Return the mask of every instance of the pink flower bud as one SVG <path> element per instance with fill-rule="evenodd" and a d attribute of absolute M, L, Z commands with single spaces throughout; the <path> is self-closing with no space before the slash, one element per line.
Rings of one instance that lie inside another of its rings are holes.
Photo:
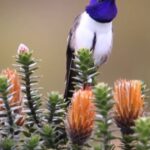
<path fill-rule="evenodd" d="M 18 47 L 18 51 L 17 49 L 18 53 L 18 54 L 27 53 L 29 52 L 29 49 L 25 44 L 21 43 Z"/>

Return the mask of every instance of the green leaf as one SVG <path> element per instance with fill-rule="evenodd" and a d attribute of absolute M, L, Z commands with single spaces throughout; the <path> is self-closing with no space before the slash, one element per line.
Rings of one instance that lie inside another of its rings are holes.
<path fill-rule="evenodd" d="M 24 146 L 26 150 L 35 150 L 38 145 L 40 140 L 40 136 L 38 135 L 32 135 L 32 136 L 27 142 Z"/>
<path fill-rule="evenodd" d="M 12 150 L 12 149 L 14 145 L 14 144 L 13 140 L 9 138 L 4 138 L 6 139 L 2 139 L 1 143 L 0 141 L 0 146 L 2 149 L 3 150 Z"/>

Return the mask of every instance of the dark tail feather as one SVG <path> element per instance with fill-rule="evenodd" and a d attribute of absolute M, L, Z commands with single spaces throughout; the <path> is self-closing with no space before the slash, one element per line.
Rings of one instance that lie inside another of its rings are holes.
<path fill-rule="evenodd" d="M 73 93 L 74 89 L 74 78 L 73 80 L 74 74 L 75 74 L 73 70 L 70 69 L 68 77 L 66 80 L 66 84 L 64 96 L 65 100 L 69 103 L 70 103 Z M 73 66 L 72 64 L 71 66 Z"/>
<path fill-rule="evenodd" d="M 73 51 L 68 45 L 67 51 L 67 55 L 66 70 L 66 83 L 65 88 L 64 97 L 66 101 L 67 103 L 68 101 L 68 105 L 70 103 L 73 93 L 74 89 L 74 85 L 75 79 L 72 78 L 75 76 L 75 71 L 71 68 L 74 68 L 74 61 L 73 63 L 74 55 Z"/>

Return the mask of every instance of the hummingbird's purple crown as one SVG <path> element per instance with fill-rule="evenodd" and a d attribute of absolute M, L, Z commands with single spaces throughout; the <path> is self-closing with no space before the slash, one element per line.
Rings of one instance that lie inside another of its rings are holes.
<path fill-rule="evenodd" d="M 91 17 L 95 20 L 99 22 L 105 23 L 110 22 L 116 17 L 117 13 L 117 8 L 115 0 L 90 0 L 89 4 L 86 8 L 86 11 L 90 16 Z"/>

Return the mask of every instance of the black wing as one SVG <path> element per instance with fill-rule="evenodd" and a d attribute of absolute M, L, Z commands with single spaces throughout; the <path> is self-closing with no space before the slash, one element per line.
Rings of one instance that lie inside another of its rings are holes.
<path fill-rule="evenodd" d="M 75 20 L 73 26 L 70 31 L 68 39 L 68 44 L 66 54 L 66 60 L 67 58 L 66 63 L 66 83 L 65 88 L 64 97 L 67 102 L 70 102 L 70 97 L 71 99 L 73 94 L 74 88 L 74 84 L 73 84 L 75 80 L 72 78 L 77 74 L 71 69 L 74 68 L 74 64 L 73 60 L 75 56 L 74 55 L 74 50 L 75 52 L 74 45 L 73 46 L 75 38 L 75 33 L 80 21 L 81 15 L 79 15 Z"/>

